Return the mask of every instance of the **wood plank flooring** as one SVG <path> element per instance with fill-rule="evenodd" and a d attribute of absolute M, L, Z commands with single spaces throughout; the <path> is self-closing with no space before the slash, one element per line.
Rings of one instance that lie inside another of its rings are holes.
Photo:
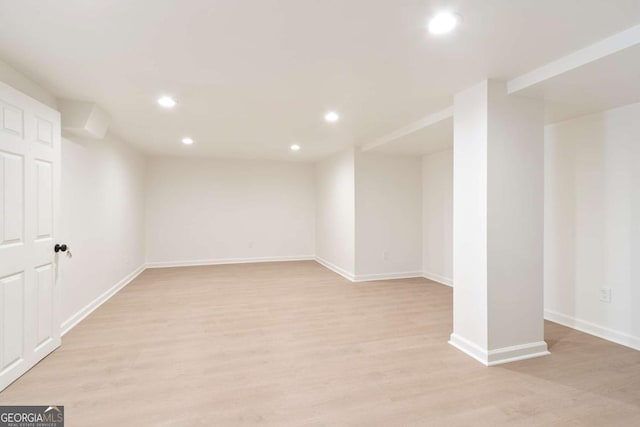
<path fill-rule="evenodd" d="M 66 426 L 225 426 L 248 425 L 298 426 L 499 426 L 559 425 L 628 426 L 640 425 L 640 353 L 547 321 L 546 336 L 552 355 L 488 369 L 446 343 L 452 327 L 452 290 L 421 278 L 353 284 L 312 261 L 193 267 L 148 270 L 64 337 L 63 346 L 0 394 L 0 404 L 65 404 Z"/>

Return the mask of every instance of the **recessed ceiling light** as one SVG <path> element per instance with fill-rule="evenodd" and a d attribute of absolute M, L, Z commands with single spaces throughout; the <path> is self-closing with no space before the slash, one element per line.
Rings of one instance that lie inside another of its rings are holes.
<path fill-rule="evenodd" d="M 172 97 L 168 96 L 163 96 L 159 98 L 158 98 L 157 102 L 161 107 L 166 108 L 172 108 L 176 106 L 177 102 Z"/>
<path fill-rule="evenodd" d="M 290 149 L 293 151 L 299 151 L 301 147 L 298 144 L 294 144 L 290 146 Z"/>
<path fill-rule="evenodd" d="M 193 139 L 189 137 L 184 137 L 186 138 L 182 138 L 182 143 L 186 145 L 190 145 L 194 143 Z"/>
<path fill-rule="evenodd" d="M 434 35 L 440 35 L 445 34 L 453 30 L 457 26 L 459 18 L 456 14 L 449 12 L 440 12 L 433 17 L 429 22 L 428 27 L 429 32 Z"/>
<path fill-rule="evenodd" d="M 338 121 L 340 117 L 339 116 L 336 112 L 332 111 L 325 113 L 324 119 L 328 122 L 334 122 Z"/>

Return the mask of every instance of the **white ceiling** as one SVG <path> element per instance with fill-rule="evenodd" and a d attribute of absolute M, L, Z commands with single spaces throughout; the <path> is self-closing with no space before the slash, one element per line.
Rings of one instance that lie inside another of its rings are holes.
<path fill-rule="evenodd" d="M 454 93 L 485 78 L 510 79 L 640 22 L 640 0 L 437 0 L 155 0 L 151 1 L 111 0 L 0 0 L 0 57 L 61 97 L 96 102 L 113 116 L 112 131 L 151 154 L 250 157 L 313 160 L 352 144 L 360 145 L 451 104 Z M 440 9 L 452 9 L 463 17 L 460 28 L 453 35 L 434 39 L 424 29 L 428 17 Z M 157 96 L 167 93 L 176 97 L 180 103 L 174 111 L 160 110 L 155 103 Z M 343 118 L 337 124 L 326 124 L 321 117 L 329 109 L 336 109 Z M 187 134 L 197 141 L 188 148 L 178 142 Z M 287 147 L 295 140 L 303 150 L 293 154 Z"/>

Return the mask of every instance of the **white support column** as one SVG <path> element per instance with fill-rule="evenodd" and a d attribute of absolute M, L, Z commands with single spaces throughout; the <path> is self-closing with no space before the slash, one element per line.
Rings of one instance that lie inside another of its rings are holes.
<path fill-rule="evenodd" d="M 454 328 L 449 343 L 488 366 L 548 354 L 544 336 L 543 311 L 543 225 L 544 113 L 542 100 L 508 95 L 505 82 L 485 81 L 456 95 L 454 110 Z"/>

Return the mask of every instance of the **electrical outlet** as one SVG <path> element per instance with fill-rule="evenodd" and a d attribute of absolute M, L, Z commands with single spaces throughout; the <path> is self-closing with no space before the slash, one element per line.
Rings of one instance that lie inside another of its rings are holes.
<path fill-rule="evenodd" d="M 388 251 L 384 251 L 383 254 L 383 260 L 386 261 L 388 260 Z"/>
<path fill-rule="evenodd" d="M 611 297 L 612 295 L 611 288 L 601 288 L 600 291 L 600 301 L 604 303 L 611 303 Z"/>
<path fill-rule="evenodd" d="M 254 242 L 249 242 L 248 244 L 248 248 L 253 248 L 254 246 Z"/>

